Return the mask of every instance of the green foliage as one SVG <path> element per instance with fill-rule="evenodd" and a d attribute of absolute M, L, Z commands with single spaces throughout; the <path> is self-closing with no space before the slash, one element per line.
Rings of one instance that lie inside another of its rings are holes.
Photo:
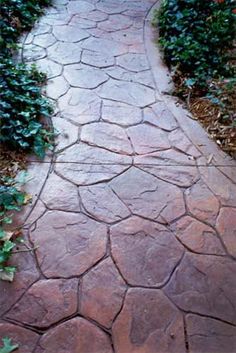
<path fill-rule="evenodd" d="M 0 79 L 0 143 L 5 143 L 12 148 L 32 151 L 42 158 L 44 156 L 46 148 L 50 145 L 49 140 L 50 135 L 45 129 L 42 122 L 42 118 L 50 115 L 52 110 L 46 98 L 41 95 L 41 85 L 46 80 L 45 76 L 37 71 L 35 67 L 29 68 L 22 64 L 17 64 L 12 60 L 12 56 L 17 46 L 16 42 L 21 32 L 31 27 L 37 18 L 43 12 L 42 7 L 49 4 L 51 0 L 0 0 L 0 70 L 1 74 Z"/>
<path fill-rule="evenodd" d="M 15 269 L 15 267 L 6 265 L 12 254 L 12 251 L 16 245 L 17 239 L 13 239 L 14 232 L 9 232 L 4 230 L 4 225 L 12 223 L 12 216 L 11 212 L 15 211 L 19 211 L 24 204 L 28 201 L 28 195 L 20 190 L 20 184 L 13 180 L 10 179 L 2 181 L 0 185 L 0 278 L 7 280 L 13 280 Z"/>
<path fill-rule="evenodd" d="M 1 121 L 0 130 L 1 128 L 0 142 L 8 143 L 11 147 L 29 150 L 33 150 L 38 156 L 43 157 L 46 149 L 49 145 L 48 140 L 49 134 L 43 127 L 41 120 L 42 117 L 48 116 L 51 114 L 52 110 L 47 100 L 42 95 L 40 86 L 45 79 L 44 75 L 37 72 L 35 66 L 30 69 L 23 64 L 14 64 L 10 59 L 3 59 L 0 63 L 0 69 L 1 73 L 0 82 L 0 113 Z"/>
<path fill-rule="evenodd" d="M 2 349 L 1 347 L 0 349 L 0 353 L 10 353 L 16 350 L 19 346 L 16 344 L 17 345 L 12 345 L 11 341 L 13 341 L 10 338 L 6 337 L 2 339 L 3 345 Z"/>
<path fill-rule="evenodd" d="M 159 24 L 160 34 L 160 43 L 163 50 L 166 61 L 176 72 L 180 71 L 184 75 L 185 79 L 184 84 L 188 87 L 198 86 L 203 88 L 208 85 L 209 80 L 231 75 L 232 71 L 228 62 L 228 50 L 232 48 L 235 35 L 235 15 L 234 11 L 235 5 L 235 0 L 225 0 L 221 1 L 213 0 L 164 0 L 160 9 L 155 15 L 154 24 Z"/>
<path fill-rule="evenodd" d="M 2 54 L 14 48 L 17 40 L 22 31 L 29 30 L 36 20 L 43 12 L 42 8 L 45 6 L 50 4 L 50 0 L 0 0 L 0 51 Z"/>

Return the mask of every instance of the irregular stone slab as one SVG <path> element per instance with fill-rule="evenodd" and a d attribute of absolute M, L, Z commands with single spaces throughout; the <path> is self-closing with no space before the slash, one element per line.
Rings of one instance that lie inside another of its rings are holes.
<path fill-rule="evenodd" d="M 125 3 L 123 5 L 122 3 L 120 4 L 114 1 L 115 2 L 107 1 L 102 1 L 104 2 L 99 2 L 96 4 L 96 8 L 101 11 L 107 14 L 111 14 L 109 15 L 116 14 L 120 14 L 126 10 L 127 6 Z"/>
<path fill-rule="evenodd" d="M 107 231 L 105 226 L 96 222 L 81 214 L 69 213 L 58 211 L 49 211 L 38 221 L 36 229 L 31 232 L 31 239 L 35 246 L 39 246 L 36 252 L 40 268 L 47 277 L 59 277 L 68 278 L 72 276 L 78 276 L 83 273 L 104 256 L 106 251 Z"/>
<path fill-rule="evenodd" d="M 80 300 L 80 308 L 81 314 L 94 320 L 105 327 L 110 328 L 115 317 L 121 308 L 126 288 L 124 280 L 120 277 L 119 273 L 111 259 L 112 258 L 107 258 L 95 267 L 83 277 L 80 292 L 81 299 Z"/>
<path fill-rule="evenodd" d="M 75 353 L 81 352 L 86 353 L 113 353 L 111 346 L 110 341 L 107 335 L 99 328 L 93 324 L 86 320 L 82 318 L 74 318 L 59 325 L 45 333 L 41 338 L 38 346 L 35 353 L 51 353 L 53 352 L 62 353 L 66 352 Z"/>
<path fill-rule="evenodd" d="M 132 167 L 127 171 L 113 180 L 110 185 L 116 193 L 131 210 L 134 214 L 146 217 L 150 219 L 169 222 L 179 217 L 185 213 L 185 209 L 182 192 L 178 187 L 160 180 L 136 168 Z"/>
<path fill-rule="evenodd" d="M 141 85 L 137 83 L 120 81 L 111 79 L 97 90 L 98 94 L 101 98 L 108 99 L 125 103 L 139 107 L 143 107 L 149 104 L 152 104 L 155 100 L 155 92 L 151 88 Z"/>
<path fill-rule="evenodd" d="M 108 52 L 110 56 L 116 56 L 121 55 L 127 52 L 128 52 L 127 46 L 121 43 L 116 42 L 108 39 L 98 38 L 92 37 L 94 38 L 89 38 L 84 41 L 81 48 L 96 52 L 99 52 L 107 55 Z"/>
<path fill-rule="evenodd" d="M 103 53 L 88 51 L 90 50 L 83 50 L 82 55 L 81 62 L 88 65 L 100 68 L 105 68 L 114 65 L 115 60 L 113 56 L 110 56 Z"/>
<path fill-rule="evenodd" d="M 143 29 L 132 29 L 134 28 L 127 30 L 122 30 L 115 32 L 109 33 L 113 40 L 127 45 L 139 44 L 143 44 Z"/>
<path fill-rule="evenodd" d="M 41 195 L 42 201 L 46 204 L 49 209 L 54 209 L 66 211 L 79 211 L 79 200 L 78 191 L 76 186 L 61 178 L 54 173 L 49 175 L 49 177 Z"/>
<path fill-rule="evenodd" d="M 51 30 L 51 26 L 45 23 L 40 23 L 40 21 L 35 23 L 34 27 L 28 35 L 38 36 L 39 35 L 49 33 Z"/>
<path fill-rule="evenodd" d="M 112 254 L 119 269 L 126 280 L 131 285 L 150 287 L 158 287 L 164 284 L 172 274 L 173 270 L 180 260 L 183 254 L 183 248 L 179 243 L 167 229 L 159 224 L 142 219 L 134 216 L 111 227 L 111 246 Z"/>
<path fill-rule="evenodd" d="M 133 106 L 127 105 L 123 103 L 118 102 L 108 101 L 105 100 L 103 103 L 102 112 L 102 119 L 105 121 L 123 126 L 129 126 L 137 124 L 141 122 L 142 118 L 142 116 L 141 109 L 138 108 Z"/>
<path fill-rule="evenodd" d="M 61 75 L 62 71 L 62 66 L 52 61 L 47 58 L 39 60 L 36 63 L 37 66 L 41 71 L 46 73 L 48 79 L 56 77 Z"/>
<path fill-rule="evenodd" d="M 18 344 L 19 348 L 17 349 L 17 353 L 32 353 L 34 350 L 37 342 L 40 336 L 36 333 L 30 330 L 20 327 L 20 326 L 2 322 L 1 324 L 0 322 L 0 329 L 1 339 L 5 337 L 11 338 L 12 339 L 12 343 L 13 345 Z M 2 343 L 1 341 L 1 345 L 2 347 Z"/>
<path fill-rule="evenodd" d="M 225 245 L 228 251 L 232 256 L 236 257 L 236 208 L 230 208 L 226 207 L 228 208 L 223 208 L 221 209 L 217 219 L 216 226 L 217 229 L 221 238 Z"/>
<path fill-rule="evenodd" d="M 88 19 L 86 18 L 81 18 L 81 14 L 75 14 L 71 19 L 69 25 L 78 28 L 84 29 L 88 29 L 96 27 L 96 22 Z"/>
<path fill-rule="evenodd" d="M 95 121 L 100 120 L 101 100 L 97 95 L 89 90 L 77 88 L 70 88 L 68 92 L 64 96 L 59 99 L 58 103 L 60 111 L 63 117 L 65 117 L 71 120 L 76 123 L 80 124 L 84 124 Z"/>
<path fill-rule="evenodd" d="M 89 37 L 89 35 L 85 30 L 77 28 L 74 26 L 66 25 L 64 26 L 54 26 L 53 29 L 53 33 L 57 40 L 63 42 L 75 43 L 80 41 Z"/>
<path fill-rule="evenodd" d="M 86 1 L 78 0 L 80 1 L 76 0 L 78 1 L 73 1 L 68 3 L 67 8 L 68 12 L 71 14 L 75 14 L 88 13 L 94 10 L 95 9 L 94 5 Z"/>
<path fill-rule="evenodd" d="M 126 133 L 124 129 L 116 125 L 102 122 L 98 122 L 100 123 L 95 123 L 87 125 L 82 128 L 81 136 L 80 137 L 81 141 L 88 143 L 88 144 L 104 148 L 118 153 L 131 155 L 133 152 L 130 142 Z"/>
<path fill-rule="evenodd" d="M 150 70 L 140 71 L 142 72 L 136 72 L 128 71 L 118 66 L 114 66 L 106 69 L 106 73 L 111 77 L 119 80 L 132 82 L 141 84 L 153 88 L 155 87 L 152 75 Z"/>
<path fill-rule="evenodd" d="M 212 192 L 209 189 L 202 181 L 201 181 L 193 185 L 191 189 L 186 190 L 185 194 L 188 207 L 191 213 L 200 220 L 205 221 L 214 225 L 219 209 L 219 202 Z"/>
<path fill-rule="evenodd" d="M 69 65 L 64 67 L 64 75 L 67 80 L 70 84 L 71 86 L 76 87 L 91 89 L 96 88 L 100 85 L 108 80 L 108 76 L 100 69 L 95 68 L 87 66 L 87 65 L 80 64 L 77 64 L 73 65 Z"/>
<path fill-rule="evenodd" d="M 225 254 L 221 244 L 214 230 L 210 227 L 205 224 L 200 222 L 193 218 L 188 216 L 185 216 L 178 221 L 173 226 L 172 224 L 172 229 L 177 237 L 186 247 L 192 251 L 197 253 L 218 255 L 221 254 L 221 255 Z"/>
<path fill-rule="evenodd" d="M 183 187 L 189 187 L 195 183 L 199 177 L 198 175 L 197 168 L 193 166 L 170 166 L 146 165 L 138 164 L 141 169 L 167 182 Z M 145 162 L 145 157 L 144 159 L 144 164 Z"/>
<path fill-rule="evenodd" d="M 186 316 L 187 329 L 189 348 L 189 353 L 205 353 L 207 352 L 232 353 L 236 351 L 236 328 L 223 322 L 216 320 L 212 318 L 202 317 L 195 315 L 190 314 Z"/>
<path fill-rule="evenodd" d="M 110 16 L 108 20 L 98 23 L 98 28 L 104 31 L 108 32 L 112 32 L 120 30 L 129 28 L 132 24 L 132 20 L 128 17 L 120 14 L 118 14 Z"/>
<path fill-rule="evenodd" d="M 29 62 L 34 61 L 45 58 L 47 55 L 46 50 L 43 48 L 42 47 L 31 44 L 29 45 L 25 45 L 23 49 L 23 61 L 25 62 Z"/>
<path fill-rule="evenodd" d="M 171 145 L 171 146 L 184 152 L 192 156 L 197 157 L 201 156 L 201 154 L 192 143 L 186 136 L 181 129 L 176 129 L 169 134 L 169 138 Z"/>
<path fill-rule="evenodd" d="M 144 122 L 148 122 L 163 129 L 167 131 L 171 131 L 177 128 L 178 124 L 176 120 L 173 115 L 167 107 L 163 102 L 158 102 L 156 103 L 150 107 L 144 109 Z"/>
<path fill-rule="evenodd" d="M 78 281 L 77 279 L 71 279 L 67 280 L 61 279 L 53 279 L 49 280 L 41 280 L 35 283 L 13 307 L 5 317 L 36 327 L 47 327 L 75 313 L 77 309 L 77 303 Z"/>
<path fill-rule="evenodd" d="M 60 150 L 73 144 L 78 140 L 79 133 L 78 131 L 78 127 L 68 121 L 57 116 L 52 118 L 53 125 L 55 132 L 56 135 L 55 140 L 56 151 Z"/>
<path fill-rule="evenodd" d="M 68 83 L 63 76 L 60 76 L 56 77 L 47 81 L 46 91 L 46 95 L 50 98 L 56 100 L 67 92 L 69 88 L 69 84 Z"/>
<path fill-rule="evenodd" d="M 124 305 L 121 312 L 115 322 L 112 328 L 115 351 L 118 353 L 135 353 L 139 352 L 152 353 L 185 353 L 185 344 L 183 323 L 183 319 L 181 314 L 163 294 L 160 290 L 138 289 L 130 289 L 126 297 Z"/>
<path fill-rule="evenodd" d="M 69 163 L 56 163 L 56 169 L 58 173 L 68 180 L 78 185 L 90 185 L 102 181 L 110 180 L 124 171 L 131 165 L 132 161 L 130 157 L 111 152 L 103 149 L 90 146 L 83 144 L 75 145 L 69 148 L 58 156 L 58 162 L 71 162 Z"/>
<path fill-rule="evenodd" d="M 8 262 L 8 266 L 17 266 L 17 269 L 14 280 L 12 283 L 4 281 L 0 281 L 0 290 L 1 294 L 0 299 L 0 313 L 1 315 L 11 308 L 11 307 L 22 295 L 27 289 L 31 285 L 39 278 L 39 274 L 37 270 L 34 258 L 30 252 L 26 252 L 24 253 L 20 253 L 12 255 L 11 260 Z"/>
<path fill-rule="evenodd" d="M 100 22 L 105 20 L 108 19 L 108 14 L 107 14 L 104 12 L 102 12 L 98 10 L 94 10 L 94 11 L 89 12 L 91 13 L 86 14 L 86 19 L 92 20 L 96 22 Z"/>
<path fill-rule="evenodd" d="M 145 54 L 139 54 L 127 53 L 117 58 L 117 64 L 122 67 L 130 71 L 136 72 L 141 71 L 147 70 L 149 69 L 149 65 Z"/>
<path fill-rule="evenodd" d="M 54 44 L 56 42 L 56 38 L 50 33 L 44 33 L 46 34 L 41 34 L 34 37 L 33 42 L 35 44 L 41 47 L 46 49 L 47 48 Z"/>
<path fill-rule="evenodd" d="M 170 148 L 170 146 L 166 132 L 162 131 L 162 130 L 152 126 L 144 124 L 139 124 L 139 125 L 131 127 L 127 129 L 127 132 L 131 140 L 134 147 L 135 152 L 138 154 L 144 154 L 156 151 Z"/>
<path fill-rule="evenodd" d="M 81 48 L 79 44 L 75 43 L 57 42 L 49 48 L 48 49 L 47 54 L 48 52 L 48 58 L 60 64 L 71 64 L 80 62 L 81 54 Z"/>
<path fill-rule="evenodd" d="M 130 215 L 130 211 L 128 209 L 119 199 L 115 194 L 109 187 L 107 184 L 99 184 L 95 185 L 86 187 L 79 187 L 80 194 L 82 201 L 84 207 L 88 213 L 97 219 L 103 221 L 107 223 L 112 223 L 127 217 Z"/>
<path fill-rule="evenodd" d="M 71 14 L 66 14 L 65 12 L 59 13 L 51 13 L 47 11 L 45 14 L 39 21 L 40 24 L 47 24 L 53 26 L 60 25 L 64 25 L 68 24 L 71 18 Z"/>
<path fill-rule="evenodd" d="M 180 167 L 185 166 L 192 167 L 196 168 L 196 164 L 195 162 L 191 157 L 184 154 L 178 151 L 172 149 L 168 149 L 168 150 L 159 151 L 146 154 L 134 157 L 134 164 L 139 165 L 145 165 L 150 166 L 148 165 L 157 166 L 178 166 L 176 167 L 182 166 Z"/>
<path fill-rule="evenodd" d="M 198 255 L 187 253 L 164 290 L 168 296 L 177 306 L 183 310 L 213 317 L 236 324 L 236 281 L 235 279 L 236 263 L 229 258 L 217 256 Z"/>
<path fill-rule="evenodd" d="M 199 166 L 199 170 L 202 178 L 205 183 L 208 187 L 221 202 L 223 206 L 230 206 L 235 207 L 236 203 L 236 185 L 230 182 L 230 180 L 222 173 L 216 168 L 212 167 L 209 168 L 204 158 L 202 158 L 198 160 Z"/>

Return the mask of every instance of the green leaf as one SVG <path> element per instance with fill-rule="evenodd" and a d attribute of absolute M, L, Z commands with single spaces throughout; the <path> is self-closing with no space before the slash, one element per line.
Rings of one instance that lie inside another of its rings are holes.
<path fill-rule="evenodd" d="M 19 348 L 19 345 L 18 344 L 12 345 L 11 341 L 13 340 L 9 339 L 11 338 L 5 337 L 2 339 L 3 345 L 2 349 L 1 347 L 0 349 L 0 353 L 10 353 L 14 351 L 18 348 Z"/>

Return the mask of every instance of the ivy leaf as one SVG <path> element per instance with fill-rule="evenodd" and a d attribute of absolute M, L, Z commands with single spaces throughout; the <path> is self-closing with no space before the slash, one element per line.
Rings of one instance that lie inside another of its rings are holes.
<path fill-rule="evenodd" d="M 10 353 L 16 350 L 19 346 L 18 344 L 14 345 L 13 346 L 11 342 L 12 340 L 10 338 L 6 337 L 2 339 L 3 345 L 5 345 L 1 348 L 0 349 L 0 353 Z"/>

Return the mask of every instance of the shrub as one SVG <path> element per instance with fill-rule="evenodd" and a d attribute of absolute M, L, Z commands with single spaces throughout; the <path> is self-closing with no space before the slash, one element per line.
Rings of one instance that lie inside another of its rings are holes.
<path fill-rule="evenodd" d="M 1 129 L 0 142 L 7 143 L 10 147 L 29 150 L 33 150 L 37 156 L 43 157 L 46 149 L 49 145 L 49 140 L 50 134 L 44 128 L 40 119 L 51 114 L 52 110 L 46 98 L 41 95 L 41 85 L 45 80 L 45 76 L 37 71 L 35 67 L 29 69 L 23 64 L 14 64 L 10 59 L 3 59 L 0 63 L 0 69 L 1 73 L 0 82 L 0 105 Z"/>
<path fill-rule="evenodd" d="M 229 76 L 232 72 L 230 65 L 228 63 L 229 58 L 228 54 L 228 50 L 232 48 L 235 35 L 235 14 L 234 12 L 235 4 L 234 0 L 168 0 L 164 0 L 159 12 L 156 16 L 159 22 L 160 38 L 160 44 L 163 49 L 165 60 L 176 72 L 180 71 L 185 77 L 184 84 L 190 87 L 194 85 L 203 88 L 214 78 L 219 78 L 222 76 Z"/>
<path fill-rule="evenodd" d="M 35 67 L 30 68 L 23 64 L 17 64 L 11 59 L 17 46 L 16 42 L 21 32 L 31 27 L 36 19 L 42 12 L 42 7 L 49 4 L 51 0 L 1 0 L 0 17 L 0 70 L 1 74 L 0 79 L 0 143 L 6 143 L 9 147 L 22 150 L 31 150 L 39 156 L 43 158 L 46 148 L 50 145 L 49 140 L 50 135 L 43 126 L 42 118 L 50 115 L 52 110 L 46 98 L 41 95 L 41 86 L 47 77 L 37 71 Z"/>

